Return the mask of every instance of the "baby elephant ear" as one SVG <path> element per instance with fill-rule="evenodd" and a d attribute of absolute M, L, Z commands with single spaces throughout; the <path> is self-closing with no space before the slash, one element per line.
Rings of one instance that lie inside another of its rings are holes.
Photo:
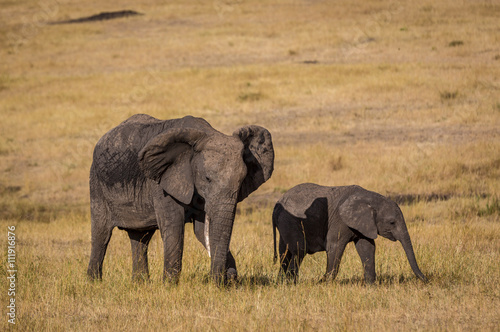
<path fill-rule="evenodd" d="M 241 201 L 258 188 L 262 184 L 270 178 L 272 174 L 274 166 L 274 152 L 271 135 L 269 131 L 262 127 L 254 125 L 238 128 L 233 134 L 243 142 L 244 146 L 243 158 L 247 168 L 247 174 L 241 186 L 238 196 L 238 201 Z"/>
<path fill-rule="evenodd" d="M 368 202 L 355 196 L 351 196 L 340 205 L 338 211 L 341 219 L 348 227 L 357 231 L 367 238 L 373 239 L 377 239 L 377 229 L 375 219 L 376 213 L 374 209 L 370 206 Z"/>
<path fill-rule="evenodd" d="M 165 192 L 181 202 L 188 205 L 191 202 L 194 191 L 194 185 L 190 161 L 193 153 L 193 146 L 205 136 L 203 132 L 192 129 L 172 129 L 165 132 L 161 133 L 149 140 L 139 153 L 139 165 L 145 176 L 159 183 L 162 188 Z"/>

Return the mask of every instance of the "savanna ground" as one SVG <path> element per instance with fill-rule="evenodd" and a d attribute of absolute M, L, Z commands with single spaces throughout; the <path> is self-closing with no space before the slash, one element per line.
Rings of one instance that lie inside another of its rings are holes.
<path fill-rule="evenodd" d="M 1 327 L 22 331 L 118 330 L 270 330 L 317 331 L 336 330 L 500 330 L 500 220 L 499 216 L 500 160 L 500 2 L 484 0 L 399 2 L 364 0 L 334 2 L 297 0 L 285 1 L 123 1 L 26 0 L 1 2 L 0 36 L 0 187 Z M 156 233 L 150 248 L 151 281 L 132 284 L 129 239 L 123 231 L 115 230 L 106 256 L 103 282 L 90 283 L 85 276 L 90 250 L 88 176 L 93 146 L 104 133 L 134 113 L 147 113 L 163 119 L 192 115 L 203 117 L 219 130 L 229 134 L 239 125 L 260 124 L 272 132 L 276 155 L 274 176 L 239 206 L 231 244 L 239 268 L 240 284 L 224 290 L 208 281 L 209 259 L 187 224 L 183 272 L 178 287 L 162 283 L 162 241 Z M 276 283 L 278 265 L 273 265 L 271 215 L 273 204 L 284 191 L 303 181 L 332 185 L 357 184 L 400 200 L 420 266 L 431 282 L 423 284 L 412 273 L 400 244 L 377 238 L 377 285 L 364 286 L 361 265 L 352 244 L 347 248 L 338 278 L 330 284 L 317 284 L 326 266 L 324 253 L 306 257 L 298 286 Z M 16 325 L 8 324 L 7 226 L 16 226 Z M 48 24 L 127 8 L 145 14 L 107 21 L 73 24 Z"/>

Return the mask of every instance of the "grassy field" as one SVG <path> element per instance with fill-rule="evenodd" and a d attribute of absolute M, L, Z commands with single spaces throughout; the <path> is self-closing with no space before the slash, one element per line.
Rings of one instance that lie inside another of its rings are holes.
<path fill-rule="evenodd" d="M 0 16 L 0 281 L 1 328 L 24 331 L 209 330 L 225 331 L 436 330 L 500 330 L 500 53 L 499 2 L 483 0 L 403 2 L 376 0 L 330 2 L 299 0 L 258 1 L 250 0 L 109 2 L 61 0 L 3 1 Z M 93 146 L 104 133 L 134 113 L 145 113 L 164 119 L 187 115 L 202 116 L 220 131 L 230 134 L 238 126 L 257 123 L 271 130 L 276 154 L 275 170 L 271 179 L 239 205 L 231 243 L 240 274 L 240 284 L 222 290 L 208 280 L 209 259 L 187 225 L 182 277 L 178 286 L 162 284 L 162 241 L 156 233 L 150 247 L 150 282 L 132 283 L 130 247 L 126 233 L 115 229 L 105 261 L 103 282 L 88 283 L 85 273 L 90 251 L 90 230 L 88 178 Z M 275 202 L 283 192 L 302 181 L 333 185 L 357 184 L 401 201 L 420 267 L 431 281 L 424 285 L 413 275 L 400 244 L 377 238 L 377 283 L 367 287 L 362 281 L 362 267 L 353 245 L 347 247 L 338 278 L 330 284 L 317 284 L 327 265 L 324 252 L 306 257 L 297 286 L 276 283 L 278 265 L 273 265 L 271 214 Z M 8 288 L 8 226 L 16 226 L 16 325 L 7 323 Z M 121 19 L 75 24 L 52 23 L 127 8 L 145 14 Z"/>

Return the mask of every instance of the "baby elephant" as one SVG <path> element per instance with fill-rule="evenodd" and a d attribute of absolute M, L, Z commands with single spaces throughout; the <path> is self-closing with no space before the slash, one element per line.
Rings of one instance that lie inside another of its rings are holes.
<path fill-rule="evenodd" d="M 404 249 L 410 265 L 416 276 L 422 280 L 427 281 L 417 264 L 412 245 L 402 212 L 396 203 L 379 194 L 355 185 L 350 186 L 330 187 L 322 186 L 310 183 L 304 183 L 296 186 L 284 194 L 276 204 L 273 213 L 274 257 L 276 262 L 276 227 L 280 234 L 279 248 L 281 265 L 280 273 L 297 282 L 299 267 L 305 255 L 323 251 L 327 251 L 327 270 L 322 280 L 332 280 L 336 277 L 344 250 L 347 244 L 353 241 L 363 264 L 365 282 L 373 283 L 376 277 L 375 268 L 375 241 L 378 234 L 393 241 L 400 241 Z"/>

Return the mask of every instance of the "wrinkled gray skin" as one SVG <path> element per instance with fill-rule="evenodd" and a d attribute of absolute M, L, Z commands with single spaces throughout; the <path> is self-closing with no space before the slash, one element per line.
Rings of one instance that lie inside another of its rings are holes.
<path fill-rule="evenodd" d="M 280 232 L 279 249 L 281 266 L 280 275 L 284 275 L 296 282 L 298 277 L 299 267 L 305 255 L 323 251 L 327 251 L 327 270 L 321 281 L 332 280 L 336 277 L 345 247 L 350 242 L 354 242 L 363 265 L 365 282 L 372 283 L 376 280 L 375 265 L 375 239 L 380 235 L 392 241 L 397 241 L 401 242 L 411 267 L 417 277 L 424 281 L 427 280 L 417 265 L 412 245 L 402 212 L 396 203 L 377 193 L 366 190 L 358 186 L 327 187 L 309 183 L 305 183 L 292 188 L 282 196 L 275 206 L 273 216 L 274 250 L 276 261 L 276 227 Z"/>
<path fill-rule="evenodd" d="M 147 115 L 141 114 L 133 116 L 104 135 L 95 146 L 90 175 L 92 249 L 87 274 L 93 279 L 101 279 L 103 260 L 114 227 L 127 231 L 131 241 L 133 264 L 133 277 L 139 279 L 149 276 L 147 252 L 149 242 L 156 229 L 160 231 L 164 246 L 164 279 L 177 282 L 182 266 L 184 227 L 186 222 L 193 222 L 196 236 L 208 251 L 211 261 L 210 274 L 216 283 L 222 283 L 237 276 L 235 260 L 229 249 L 230 241 L 237 203 L 245 198 L 271 177 L 273 169 L 274 155 L 270 132 L 260 126 L 246 126 L 235 131 L 232 136 L 225 135 L 212 128 L 204 119 L 188 116 L 181 119 L 159 120 Z"/>

